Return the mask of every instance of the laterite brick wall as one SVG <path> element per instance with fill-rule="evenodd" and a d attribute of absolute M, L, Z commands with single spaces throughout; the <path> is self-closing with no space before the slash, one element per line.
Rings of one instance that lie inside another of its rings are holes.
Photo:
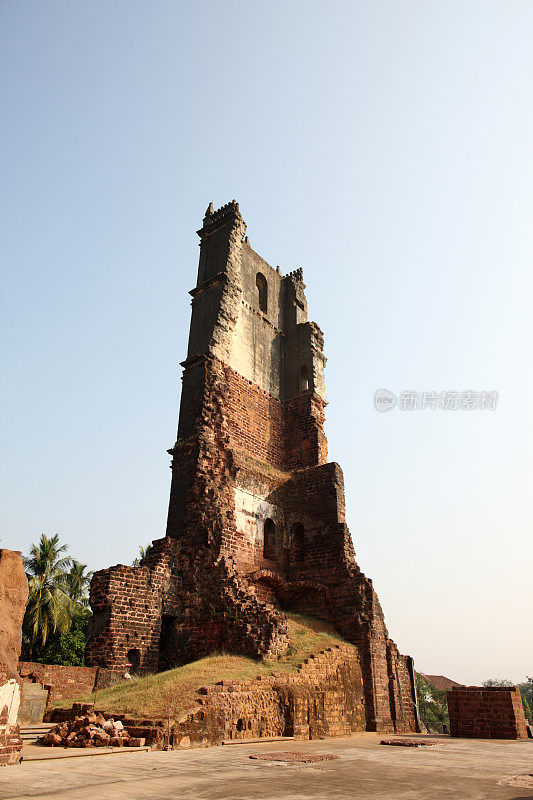
<path fill-rule="evenodd" d="M 517 739 L 527 738 L 527 727 L 519 687 L 455 687 L 447 693 L 447 697 L 451 736 L 471 738 Z"/>
<path fill-rule="evenodd" d="M 351 645 L 335 646 L 311 657 L 299 668 L 298 673 L 278 673 L 274 676 L 243 682 L 223 682 L 203 689 L 197 701 L 200 705 L 195 711 L 187 713 L 172 730 L 172 745 L 179 748 L 219 743 L 223 740 L 233 740 L 282 736 L 293 736 L 300 739 L 313 739 L 348 735 L 365 729 L 365 704 L 360 659 L 357 649 Z"/>
<path fill-rule="evenodd" d="M 51 689 L 48 700 L 48 706 L 62 700 L 77 700 L 82 696 L 90 694 L 96 689 L 104 688 L 121 679 L 123 672 L 99 667 L 53 665 L 36 662 L 19 662 L 19 672 L 22 683 L 27 682 L 38 683 Z"/>
<path fill-rule="evenodd" d="M 22 681 L 36 682 L 50 688 L 49 704 L 62 700 L 75 700 L 86 694 L 90 694 L 94 689 L 98 671 L 97 667 L 51 665 L 34 662 L 19 662 L 19 670 Z"/>

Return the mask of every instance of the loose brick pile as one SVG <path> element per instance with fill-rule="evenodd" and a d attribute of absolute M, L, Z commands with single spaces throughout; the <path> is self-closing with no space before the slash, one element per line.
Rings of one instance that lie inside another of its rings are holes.
<path fill-rule="evenodd" d="M 39 741 L 43 745 L 55 747 L 77 748 L 120 747 L 125 746 L 136 747 L 145 745 L 145 738 L 132 738 L 124 726 L 121 720 L 116 720 L 108 714 L 91 713 L 85 716 L 77 716 L 73 721 L 64 721 L 46 733 Z"/>

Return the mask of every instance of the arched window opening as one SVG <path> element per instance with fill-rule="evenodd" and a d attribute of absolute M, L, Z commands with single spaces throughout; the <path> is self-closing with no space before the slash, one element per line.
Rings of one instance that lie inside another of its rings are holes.
<path fill-rule="evenodd" d="M 276 560 L 275 524 L 272 519 L 269 518 L 265 520 L 264 526 L 263 549 L 263 556 L 265 559 Z"/>
<path fill-rule="evenodd" d="M 140 651 L 136 647 L 127 651 L 127 659 L 130 666 L 129 672 L 133 675 L 137 674 L 139 672 L 140 664 Z"/>
<path fill-rule="evenodd" d="M 294 523 L 291 530 L 290 545 L 291 562 L 297 563 L 304 561 L 305 551 L 305 533 L 303 525 L 300 523 Z"/>
<path fill-rule="evenodd" d="M 265 276 L 261 273 L 257 273 L 256 278 L 256 284 L 258 296 L 258 306 L 261 311 L 266 314 L 268 307 L 268 285 Z"/>
<path fill-rule="evenodd" d="M 300 392 L 304 392 L 309 390 L 309 377 L 307 368 L 305 365 L 300 368 Z"/>

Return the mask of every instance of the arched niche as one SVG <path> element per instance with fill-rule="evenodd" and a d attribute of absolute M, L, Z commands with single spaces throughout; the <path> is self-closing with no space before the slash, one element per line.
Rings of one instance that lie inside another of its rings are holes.
<path fill-rule="evenodd" d="M 276 560 L 276 527 L 274 522 L 271 518 L 267 518 L 264 523 L 263 532 L 263 558 L 270 560 Z"/>
<path fill-rule="evenodd" d="M 262 273 L 258 272 L 256 276 L 257 299 L 258 307 L 262 312 L 266 314 L 268 309 L 268 286 L 267 281 L 265 277 Z"/>

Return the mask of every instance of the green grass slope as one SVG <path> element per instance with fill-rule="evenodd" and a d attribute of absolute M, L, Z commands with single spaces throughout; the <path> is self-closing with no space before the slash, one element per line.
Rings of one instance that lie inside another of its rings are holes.
<path fill-rule="evenodd" d="M 288 653 L 276 661 L 258 661 L 230 654 L 215 654 L 168 671 L 121 682 L 89 696 L 79 697 L 80 701 L 95 702 L 98 709 L 113 713 L 126 713 L 136 717 L 151 718 L 177 718 L 186 711 L 195 707 L 195 698 L 200 687 L 216 683 L 222 680 L 235 681 L 247 681 L 260 675 L 267 676 L 275 672 L 294 672 L 306 658 L 336 644 L 342 644 L 344 640 L 336 633 L 332 626 L 313 618 L 294 614 L 287 614 L 291 644 Z"/>

